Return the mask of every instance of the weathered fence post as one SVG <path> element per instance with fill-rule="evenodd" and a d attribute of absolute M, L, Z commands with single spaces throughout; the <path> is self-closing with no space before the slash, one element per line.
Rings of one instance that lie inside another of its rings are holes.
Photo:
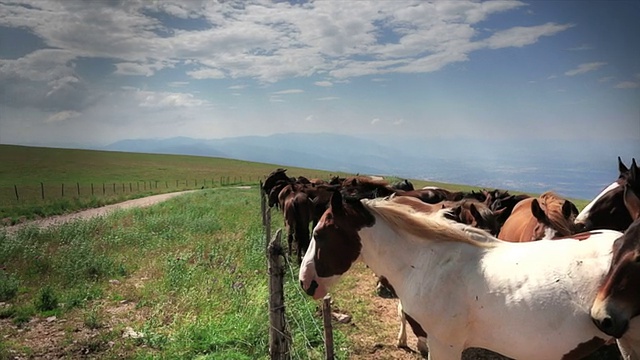
<path fill-rule="evenodd" d="M 269 288 L 270 293 L 269 302 L 269 318 L 270 322 L 269 335 L 269 351 L 271 360 L 286 360 L 290 359 L 289 347 L 290 337 L 286 328 L 285 311 L 283 284 L 285 271 L 282 259 L 284 253 L 280 244 L 282 228 L 278 230 L 267 248 L 268 260 Z"/>
<path fill-rule="evenodd" d="M 41 181 L 41 195 L 43 201 L 45 199 L 44 186 L 44 185 Z"/>
<path fill-rule="evenodd" d="M 61 186 L 61 197 L 64 197 L 64 183 L 62 183 Z"/>
<path fill-rule="evenodd" d="M 334 360 L 335 356 L 334 355 L 333 336 L 331 318 L 331 299 L 330 295 L 326 295 L 323 299 L 323 303 L 322 310 L 324 330 L 325 340 L 325 360 Z"/>
<path fill-rule="evenodd" d="M 19 195 L 17 185 L 14 185 L 15 195 L 16 195 L 16 199 L 19 203 Z"/>
<path fill-rule="evenodd" d="M 77 193 L 79 197 L 80 195 L 80 186 L 78 182 L 77 183 Z"/>

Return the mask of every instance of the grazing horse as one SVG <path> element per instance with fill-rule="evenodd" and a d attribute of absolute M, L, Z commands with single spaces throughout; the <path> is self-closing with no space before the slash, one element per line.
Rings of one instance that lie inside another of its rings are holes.
<path fill-rule="evenodd" d="M 530 198 L 520 201 L 514 208 L 511 214 L 502 227 L 498 236 L 499 239 L 515 242 L 525 242 L 546 239 L 552 239 L 560 237 L 565 237 L 574 234 L 578 228 L 573 221 L 578 213 L 576 206 L 571 202 L 563 198 L 552 192 L 545 192 L 537 198 Z"/>
<path fill-rule="evenodd" d="M 404 180 L 397 182 L 391 185 L 393 187 L 392 188 L 400 190 L 409 191 L 415 190 L 413 185 L 408 179 L 404 179 Z"/>
<path fill-rule="evenodd" d="M 302 191 L 295 190 L 292 185 L 289 185 L 279 193 L 284 194 L 281 205 L 283 212 L 285 224 L 288 230 L 288 249 L 289 257 L 291 257 L 293 245 L 295 242 L 297 260 L 299 264 L 308 247 L 310 239 L 310 234 L 309 225 L 312 220 L 313 205 L 307 194 Z"/>
<path fill-rule="evenodd" d="M 263 189 L 266 194 L 269 194 L 279 181 L 282 181 L 288 183 L 292 182 L 290 178 L 285 174 L 287 169 L 279 168 L 269 174 L 265 180 L 263 184 Z"/>
<path fill-rule="evenodd" d="M 382 199 L 343 202 L 342 194 L 335 192 L 329 207 L 314 230 L 312 239 L 299 271 L 299 280 L 305 292 L 316 299 L 322 298 L 356 260 L 361 259 L 377 274 L 385 276 L 399 297 L 403 313 L 416 333 L 428 335 L 429 360 L 459 359 L 465 347 L 482 347 L 516 359 L 555 359 L 580 358 L 606 342 L 610 337 L 593 325 L 590 314 L 597 288 L 607 270 L 611 257 L 611 247 L 615 239 L 623 234 L 617 231 L 603 230 L 585 235 L 590 237 L 581 241 L 574 239 L 514 243 L 501 241 L 480 230 L 445 219 L 440 211 L 430 215 L 417 212 L 409 206 Z"/>
<path fill-rule="evenodd" d="M 580 224 L 585 231 L 596 229 L 611 229 L 620 231 L 624 231 L 632 222 L 631 216 L 624 203 L 623 194 L 626 182 L 630 172 L 637 172 L 638 168 L 634 158 L 632 161 L 631 168 L 627 168 L 619 156 L 618 159 L 619 176 L 617 180 L 608 186 L 603 190 L 580 212 L 576 218 L 576 223 Z"/>

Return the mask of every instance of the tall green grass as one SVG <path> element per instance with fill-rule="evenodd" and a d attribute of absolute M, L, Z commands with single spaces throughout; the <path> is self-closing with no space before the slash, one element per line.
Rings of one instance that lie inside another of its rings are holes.
<path fill-rule="evenodd" d="M 91 344 L 83 344 L 83 349 L 94 349 L 94 356 L 105 358 L 157 359 L 268 359 L 268 283 L 265 243 L 261 221 L 258 188 L 249 189 L 225 188 L 201 191 L 179 197 L 149 208 L 120 211 L 107 217 L 71 223 L 49 230 L 27 228 L 10 237 L 0 229 L 0 263 L 6 268 L 0 272 L 0 294 L 10 306 L 0 314 L 13 320 L 14 326 L 23 326 L 33 317 L 54 315 L 80 321 L 84 327 L 100 333 Z M 320 319 L 315 315 L 316 307 L 301 291 L 297 281 L 297 268 L 289 265 L 286 278 L 286 314 L 293 340 L 292 357 L 296 359 L 322 359 L 322 332 Z M 136 304 L 133 314 L 115 322 L 106 315 L 123 303 Z M 26 353 L 18 338 L 2 345 L 20 353 Z M 72 358 L 80 354 L 73 342 L 65 348 L 64 356 Z M 127 326 L 143 337 L 122 338 Z M 344 348 L 345 337 L 337 333 L 337 349 Z M 0 339 L 6 336 L 12 339 L 15 333 L 0 328 Z M 274 213 L 274 226 L 283 223 L 280 214 Z M 73 329 L 67 329 L 67 337 L 74 338 Z"/>

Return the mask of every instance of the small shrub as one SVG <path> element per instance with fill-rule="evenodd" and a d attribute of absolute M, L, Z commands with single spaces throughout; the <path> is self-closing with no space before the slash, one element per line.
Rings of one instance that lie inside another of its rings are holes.
<path fill-rule="evenodd" d="M 14 298 L 17 294 L 19 286 L 19 281 L 16 276 L 12 274 L 8 274 L 4 271 L 0 271 L 0 301 L 2 302 L 10 300 Z"/>
<path fill-rule="evenodd" d="M 45 286 L 39 290 L 34 300 L 34 305 L 37 310 L 42 311 L 50 311 L 56 309 L 58 306 L 58 300 L 57 296 L 54 291 L 50 286 Z"/>
<path fill-rule="evenodd" d="M 97 310 L 93 309 L 86 314 L 85 313 L 84 321 L 84 325 L 88 328 L 93 330 L 98 329 L 102 327 L 102 321 L 100 316 Z"/>

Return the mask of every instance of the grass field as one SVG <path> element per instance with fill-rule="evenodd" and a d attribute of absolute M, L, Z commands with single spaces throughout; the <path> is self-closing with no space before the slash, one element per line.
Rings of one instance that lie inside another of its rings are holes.
<path fill-rule="evenodd" d="M 22 357 L 39 358 L 48 356 L 74 358 L 85 356 L 113 359 L 188 358 L 217 359 L 265 359 L 268 353 L 268 294 L 265 249 L 258 189 L 225 188 L 204 190 L 176 198 L 150 208 L 121 211 L 107 217 L 67 224 L 51 230 L 23 229 L 14 237 L 0 231 L 0 303 L 0 358 Z M 295 279 L 298 270 L 290 268 L 287 275 L 287 315 L 294 341 L 294 358 L 321 358 L 322 332 L 320 319 L 314 316 L 315 304 L 306 299 Z M 344 348 L 344 339 L 338 334 L 338 348 Z M 274 213 L 274 223 L 281 223 L 281 219 Z"/>
<path fill-rule="evenodd" d="M 158 193 L 204 188 L 214 188 L 231 185 L 257 184 L 280 165 L 207 157 L 132 153 L 0 145 L 0 218 L 5 226 L 37 217 L 45 217 L 104 205 Z M 290 176 L 304 175 L 309 178 L 320 178 L 329 179 L 331 175 L 345 176 L 354 174 L 290 167 L 286 167 Z M 477 190 L 477 188 L 464 185 L 446 184 L 411 179 L 416 187 L 431 186 L 441 186 L 453 190 Z M 579 208 L 587 202 L 575 201 Z"/>
<path fill-rule="evenodd" d="M 104 196 L 10 203 L 11 195 L 2 199 L 2 217 L 20 212 L 27 217 L 70 211 L 152 193 L 191 188 L 186 179 L 202 179 L 206 189 L 149 208 L 121 211 L 107 217 L 72 223 L 46 230 L 27 227 L 10 236 L 0 228 L 0 358 L 76 358 L 83 357 L 113 359 L 266 359 L 268 354 L 266 264 L 257 183 L 278 166 L 213 158 L 19 147 L 0 145 L 0 188 L 13 190 L 13 185 L 39 187 L 38 183 L 125 183 L 136 181 L 168 182 L 185 178 L 185 185 Z M 396 322 L 377 318 L 381 307 L 392 306 L 374 299 L 371 275 L 365 267 L 358 267 L 335 290 L 353 295 L 336 297 L 336 306 L 354 315 L 358 323 L 337 326 L 335 335 L 338 358 L 387 359 L 413 358 L 412 354 L 385 355 L 397 350 L 386 344 L 393 343 Z M 319 359 L 323 357 L 321 320 L 316 314 L 316 305 L 302 293 L 297 282 L 297 267 L 289 266 L 285 285 L 287 319 L 293 336 L 293 359 Z M 330 172 L 289 167 L 288 175 L 327 178 Z M 431 183 L 412 180 L 417 187 L 432 185 L 458 190 L 476 189 L 468 186 Z M 224 181 L 220 182 L 221 177 L 236 178 L 236 183 L 253 185 L 251 189 L 239 189 Z M 282 225 L 281 214 L 274 212 L 273 227 Z"/>
<path fill-rule="evenodd" d="M 81 150 L 28 147 L 7 145 L 0 145 L 0 218 L 10 225 L 23 218 L 43 217 L 107 204 L 158 193 L 200 188 L 210 188 L 231 185 L 256 184 L 279 166 L 218 158 Z M 288 167 L 290 173 L 315 177 L 328 178 L 330 172 Z"/>

